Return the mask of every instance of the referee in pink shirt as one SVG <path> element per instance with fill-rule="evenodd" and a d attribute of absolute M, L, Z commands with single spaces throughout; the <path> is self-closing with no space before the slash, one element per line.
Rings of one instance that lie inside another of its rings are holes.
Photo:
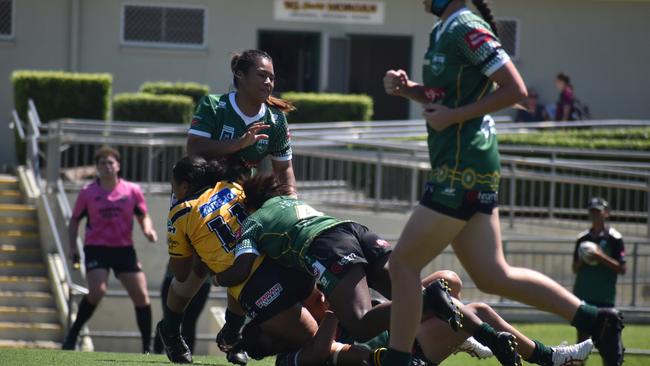
<path fill-rule="evenodd" d="M 150 350 L 152 321 L 150 301 L 147 289 L 145 275 L 142 271 L 133 244 L 132 236 L 134 215 L 140 225 L 144 234 L 151 243 L 157 241 L 157 236 L 152 224 L 143 195 L 138 185 L 119 178 L 120 167 L 118 151 L 104 146 L 96 152 L 95 157 L 98 179 L 84 187 L 79 193 L 69 225 L 70 255 L 73 261 L 78 261 L 79 255 L 76 244 L 80 219 L 86 217 L 86 225 L 84 245 L 85 262 L 89 294 L 85 296 L 80 303 L 76 319 L 63 341 L 62 348 L 66 350 L 75 350 L 79 332 L 92 315 L 96 307 L 106 293 L 110 268 L 126 289 L 135 306 L 136 319 L 142 338 L 142 351 L 147 354 Z"/>

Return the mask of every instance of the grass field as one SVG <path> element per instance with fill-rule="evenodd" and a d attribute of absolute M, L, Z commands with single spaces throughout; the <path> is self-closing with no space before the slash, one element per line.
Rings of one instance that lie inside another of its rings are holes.
<path fill-rule="evenodd" d="M 170 365 L 165 356 L 161 355 L 145 355 L 121 353 L 110 353 L 98 352 L 90 353 L 43 350 L 0 349 L 0 365 L 6 366 L 126 366 L 145 365 L 149 366 L 162 365 Z M 552 324 L 520 324 L 516 326 L 533 338 L 541 340 L 550 346 L 565 341 L 573 341 L 575 336 L 574 329 L 566 325 Z M 650 326 L 629 325 L 625 328 L 624 339 L 626 347 L 630 349 L 643 349 L 650 350 Z M 454 355 L 442 364 L 448 366 L 475 365 L 486 366 L 499 366 L 498 362 L 494 359 L 479 361 L 464 355 Z M 223 366 L 229 365 L 223 357 L 215 357 L 197 356 L 193 364 Z M 637 366 L 650 365 L 650 356 L 629 356 L 625 357 L 625 366 Z M 249 362 L 250 366 L 271 366 L 275 363 L 271 357 L 259 362 Z M 593 355 L 587 365 L 598 366 L 602 364 L 598 355 Z"/>

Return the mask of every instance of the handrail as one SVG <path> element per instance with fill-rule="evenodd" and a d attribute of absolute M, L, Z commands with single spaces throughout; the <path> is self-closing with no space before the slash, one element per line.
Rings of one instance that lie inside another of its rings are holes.
<path fill-rule="evenodd" d="M 39 151 L 38 142 L 40 135 L 39 127 L 40 119 L 31 98 L 29 102 L 28 119 L 30 129 L 23 139 L 27 143 L 28 151 L 28 166 L 36 178 L 35 183 L 39 191 L 38 196 L 44 210 L 49 230 L 53 240 L 57 252 L 62 258 L 61 263 L 65 276 L 64 280 L 67 286 L 68 292 L 68 300 L 67 307 L 68 322 L 67 326 L 70 327 L 72 312 L 72 300 L 74 295 L 79 294 L 88 294 L 88 289 L 73 282 L 60 235 L 57 229 L 57 224 L 47 196 L 47 192 L 40 177 L 38 161 L 39 157 L 38 152 Z M 14 110 L 14 122 L 18 128 L 23 128 L 22 123 L 17 114 Z"/>

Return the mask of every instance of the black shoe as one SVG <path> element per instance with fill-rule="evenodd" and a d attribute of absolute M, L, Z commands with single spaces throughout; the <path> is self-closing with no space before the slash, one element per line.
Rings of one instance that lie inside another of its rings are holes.
<path fill-rule="evenodd" d="M 450 289 L 448 285 L 448 282 L 443 279 L 439 279 L 428 285 L 423 291 L 425 309 L 433 312 L 435 316 L 449 323 L 453 330 L 458 331 L 462 326 L 462 315 L 458 307 L 454 303 L 450 294 Z"/>
<path fill-rule="evenodd" d="M 611 308 L 603 308 L 598 310 L 596 332 L 592 335 L 593 343 L 597 348 L 604 362 L 608 366 L 619 366 L 623 363 L 624 357 L 624 349 L 621 336 L 623 327 L 623 316 L 618 310 Z"/>
<path fill-rule="evenodd" d="M 65 337 L 62 343 L 62 345 L 61 349 L 64 350 L 75 350 L 77 345 L 78 335 L 78 333 L 70 331 Z"/>
<path fill-rule="evenodd" d="M 164 331 L 163 325 L 163 321 L 161 321 L 156 325 L 156 330 L 165 350 L 168 359 L 173 363 L 192 363 L 192 357 L 191 352 L 180 334 L 173 336 L 167 336 Z"/>
<path fill-rule="evenodd" d="M 160 338 L 159 332 L 157 326 L 156 328 L 155 335 L 153 341 L 153 352 L 156 354 L 161 354 L 163 353 L 164 347 Z"/>
<path fill-rule="evenodd" d="M 242 338 L 241 333 L 232 330 L 228 325 L 227 322 L 218 333 L 215 341 L 222 352 L 227 353 L 229 352 L 238 345 Z"/>
<path fill-rule="evenodd" d="M 518 353 L 518 345 L 515 336 L 507 332 L 498 332 L 493 347 L 489 347 L 494 355 L 503 366 L 522 366 L 521 356 Z"/>
<path fill-rule="evenodd" d="M 226 357 L 229 362 L 236 365 L 245 366 L 247 363 L 249 359 L 248 355 L 245 351 L 238 347 L 235 347 L 235 348 L 226 353 Z"/>

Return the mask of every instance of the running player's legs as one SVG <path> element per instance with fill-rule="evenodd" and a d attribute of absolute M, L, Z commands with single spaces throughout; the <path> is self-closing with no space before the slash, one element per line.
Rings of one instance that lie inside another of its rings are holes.
<path fill-rule="evenodd" d="M 146 283 L 146 277 L 144 272 L 123 272 L 118 275 L 117 276 L 120 281 L 127 291 L 131 299 L 136 307 L 140 307 L 144 306 L 149 305 L 150 301 Z"/>
<path fill-rule="evenodd" d="M 100 302 L 105 295 L 107 291 L 107 285 L 109 273 L 109 270 L 104 268 L 94 268 L 96 269 L 89 270 L 86 275 L 88 286 L 89 293 L 85 297 L 91 304 L 96 305 Z"/>
<path fill-rule="evenodd" d="M 418 204 L 414 210 L 405 226 L 389 260 L 389 268 L 392 285 L 393 302 L 390 327 L 391 331 L 390 342 L 390 348 L 406 353 L 410 352 L 422 314 L 422 300 L 420 276 L 421 270 L 447 246 L 466 224 L 464 221 L 447 216 Z"/>
<path fill-rule="evenodd" d="M 485 292 L 498 295 L 525 303 L 561 316 L 569 321 L 573 319 L 581 303 L 577 297 L 548 277 L 536 271 L 526 268 L 510 267 L 503 254 L 498 209 L 495 209 L 491 215 L 476 213 L 454 240 L 453 247 L 457 256 L 479 289 Z"/>

